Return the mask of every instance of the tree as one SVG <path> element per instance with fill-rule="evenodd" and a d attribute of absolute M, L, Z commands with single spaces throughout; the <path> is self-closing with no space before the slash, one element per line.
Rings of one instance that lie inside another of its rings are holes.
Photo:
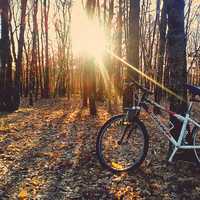
<path fill-rule="evenodd" d="M 4 1 L 0 1 L 1 17 L 1 28 L 0 49 L 0 65 L 1 63 L 0 70 L 0 111 L 13 111 L 19 108 L 19 95 L 15 88 L 13 87 L 12 70 L 12 61 L 10 35 L 10 27 L 9 2 L 8 0 Z"/>
<path fill-rule="evenodd" d="M 29 76 L 30 74 L 29 91 L 29 105 L 33 106 L 33 96 L 35 84 L 35 78 L 37 79 L 36 73 L 37 65 L 37 35 L 38 29 L 37 22 L 38 4 L 38 0 L 35 0 L 33 3 L 34 8 L 33 11 L 33 23 L 32 40 L 32 55 L 30 67 L 30 71 Z"/>
<path fill-rule="evenodd" d="M 21 11 L 20 28 L 18 44 L 18 50 L 16 66 L 15 80 L 15 84 L 17 89 L 18 94 L 18 101 L 15 103 L 20 104 L 20 96 L 19 94 L 22 92 L 21 87 L 22 89 L 21 84 L 22 66 L 23 49 L 24 45 L 24 34 L 26 25 L 25 20 L 26 20 L 26 16 L 27 0 L 21 0 Z"/>
<path fill-rule="evenodd" d="M 48 20 L 49 14 L 50 4 L 49 0 L 45 0 L 43 1 L 44 11 L 44 16 L 45 32 L 45 70 L 44 87 L 44 96 L 45 98 L 49 98 L 50 97 L 50 93 L 49 76 L 49 45 L 48 41 L 49 37 L 48 26 Z"/>
<path fill-rule="evenodd" d="M 128 48 L 127 57 L 129 64 L 130 64 L 134 67 L 139 68 L 139 28 L 140 8 L 140 0 L 130 0 L 129 22 L 129 27 L 128 44 Z M 123 107 L 128 107 L 132 106 L 133 102 L 133 90 L 127 85 L 124 91 L 123 100 Z M 131 79 L 135 79 L 137 81 L 138 81 L 138 77 L 131 68 L 127 68 L 127 71 L 126 78 L 128 81 L 128 83 Z"/>
<path fill-rule="evenodd" d="M 121 59 L 122 55 L 122 0 L 119 0 L 119 10 L 117 18 L 117 34 L 116 38 L 117 36 L 116 43 L 116 53 Z M 119 97 L 121 93 L 121 82 L 120 78 L 121 66 L 121 62 L 119 61 L 118 60 L 116 64 L 116 68 L 115 72 L 116 71 L 114 75 L 115 89 L 118 92 L 116 93 Z"/>
<path fill-rule="evenodd" d="M 161 13 L 161 18 L 159 28 L 160 41 L 159 42 L 159 51 L 157 57 L 157 79 L 158 83 L 162 84 L 163 78 L 163 72 L 164 58 L 166 46 L 166 39 L 167 21 L 167 0 L 163 0 L 163 5 Z M 160 87 L 156 86 L 155 91 L 155 101 L 158 103 L 160 103 L 162 96 L 162 91 Z M 158 110 L 155 111 L 158 112 Z"/>
<path fill-rule="evenodd" d="M 95 69 L 95 65 L 93 59 L 94 58 L 86 58 L 84 64 L 83 82 L 83 104 L 84 106 L 87 105 L 87 97 L 89 100 L 89 104 L 90 114 L 92 115 L 96 115 L 97 110 L 96 109 L 96 88 Z M 96 0 L 87 0 L 86 4 L 86 8 L 88 16 L 91 19 L 93 17 L 96 5 Z"/>
<path fill-rule="evenodd" d="M 176 95 L 180 97 L 185 101 L 181 101 L 181 100 L 175 96 L 170 96 L 170 109 L 175 112 L 181 114 L 185 114 L 187 107 L 187 92 L 184 86 L 187 82 L 186 58 L 186 38 L 184 24 L 184 8 L 185 4 L 184 0 L 168 0 L 167 3 L 168 25 L 167 41 L 168 45 L 167 45 L 169 72 L 170 70 L 170 88 Z M 174 117 L 170 117 L 171 122 L 173 123 L 175 128 L 172 131 L 173 136 L 177 139 L 180 133 L 180 129 L 182 124 Z"/>
<path fill-rule="evenodd" d="M 70 71 L 70 67 L 69 65 L 70 61 L 70 57 L 71 43 L 70 38 L 71 18 L 71 3 L 67 1 L 57 0 L 56 3 L 57 8 L 60 13 L 58 17 L 57 21 L 55 24 L 55 29 L 57 34 L 58 46 L 59 59 L 60 61 L 59 63 L 60 71 L 55 84 L 56 84 L 54 94 L 55 97 L 58 92 L 59 96 L 65 96 L 67 92 L 67 94 L 68 100 L 70 97 L 70 78 L 71 80 Z"/>

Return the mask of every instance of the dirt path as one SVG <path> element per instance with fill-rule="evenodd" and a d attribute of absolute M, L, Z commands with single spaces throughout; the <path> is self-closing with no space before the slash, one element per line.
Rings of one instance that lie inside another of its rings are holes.
<path fill-rule="evenodd" d="M 19 111 L 6 115 L 1 115 L 0 142 L 0 199 L 47 199 L 51 200 L 70 199 L 175 199 L 200 199 L 200 170 L 187 163 L 178 161 L 175 165 L 168 165 L 165 161 L 167 146 L 164 139 L 157 132 L 154 127 L 150 127 L 152 144 L 145 162 L 141 168 L 128 174 L 124 173 L 119 175 L 115 175 L 103 169 L 99 164 L 96 157 L 95 145 L 97 130 L 109 116 L 104 107 L 99 107 L 99 115 L 96 117 L 90 117 L 86 109 L 81 110 L 78 101 L 69 102 L 64 99 L 57 100 L 41 101 L 32 108 L 25 107 L 21 107 Z M 145 123 L 150 126 L 149 122 Z"/>

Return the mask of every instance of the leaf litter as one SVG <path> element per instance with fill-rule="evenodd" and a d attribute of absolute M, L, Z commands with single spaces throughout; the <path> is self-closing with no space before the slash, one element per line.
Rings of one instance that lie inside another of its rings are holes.
<path fill-rule="evenodd" d="M 39 100 L 33 108 L 28 108 L 25 104 L 17 111 L 11 114 L 2 114 L 0 120 L 0 194 L 0 199 L 4 200 L 17 199 L 21 200 L 32 199 L 47 199 L 51 200 L 70 199 L 150 199 L 200 199 L 200 172 L 199 168 L 188 163 L 180 161 L 173 164 L 167 164 L 166 159 L 168 144 L 162 135 L 160 135 L 156 129 L 148 119 L 144 116 L 144 121 L 150 133 L 150 148 L 146 159 L 142 166 L 137 170 L 128 173 L 114 174 L 102 168 L 99 163 L 96 156 L 95 147 L 97 131 L 100 127 L 111 115 L 106 111 L 106 106 L 102 105 L 98 105 L 98 116 L 94 117 L 90 116 L 87 109 L 80 109 L 79 100 L 68 101 L 64 99 Z"/>

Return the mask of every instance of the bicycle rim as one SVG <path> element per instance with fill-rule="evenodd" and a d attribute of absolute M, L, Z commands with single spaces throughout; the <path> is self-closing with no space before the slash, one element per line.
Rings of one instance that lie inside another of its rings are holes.
<path fill-rule="evenodd" d="M 144 156 L 145 142 L 145 137 L 144 132 L 141 126 L 136 122 L 132 123 L 134 124 L 127 123 L 125 119 L 125 115 L 122 116 L 117 118 L 115 118 L 106 125 L 102 131 L 100 139 L 100 148 L 101 158 L 107 167 L 115 171 L 126 171 L 135 167 L 139 165 L 141 162 Z"/>
<path fill-rule="evenodd" d="M 200 129 L 199 128 L 195 128 L 193 135 L 193 145 L 198 146 L 200 146 Z M 200 149 L 194 149 L 194 152 L 197 159 L 200 164 Z"/>

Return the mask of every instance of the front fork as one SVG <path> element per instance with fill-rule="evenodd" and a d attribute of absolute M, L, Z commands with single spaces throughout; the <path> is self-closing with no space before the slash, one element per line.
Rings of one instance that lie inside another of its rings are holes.
<path fill-rule="evenodd" d="M 123 132 L 122 136 L 118 142 L 119 146 L 120 145 L 123 143 L 123 139 L 124 140 L 126 135 L 127 135 L 125 143 L 127 143 L 127 142 L 130 137 L 131 133 L 134 128 L 134 118 L 138 117 L 140 111 L 140 107 L 138 106 L 135 107 L 134 105 L 134 107 L 126 109 L 125 110 L 127 111 L 125 119 L 122 123 L 126 126 L 122 132 Z M 127 132 L 128 134 L 128 135 L 126 134 Z"/>
<path fill-rule="evenodd" d="M 126 144 L 130 136 L 131 130 L 128 130 L 131 125 L 129 124 L 127 124 L 123 131 L 123 132 L 122 136 L 118 142 L 119 145 L 123 144 L 123 140 L 124 142 L 126 134 L 128 131 L 128 136 L 126 138 L 126 142 L 125 140 L 124 144 Z"/>

